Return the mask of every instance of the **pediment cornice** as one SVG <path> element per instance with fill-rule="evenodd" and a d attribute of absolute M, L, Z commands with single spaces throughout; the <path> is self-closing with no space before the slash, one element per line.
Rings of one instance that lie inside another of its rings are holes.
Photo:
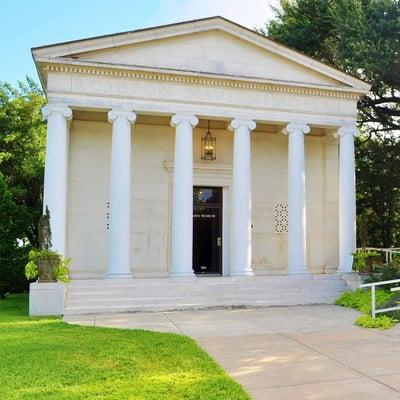
<path fill-rule="evenodd" d="M 50 61 L 62 57 L 67 59 L 83 53 L 115 48 L 135 44 L 155 41 L 163 39 L 188 35 L 201 32 L 216 31 L 224 32 L 275 54 L 281 57 L 346 85 L 354 92 L 366 93 L 369 89 L 370 85 L 329 65 L 313 59 L 272 40 L 260 34 L 221 17 L 213 17 L 144 29 L 67 42 L 51 45 L 33 48 L 32 52 L 36 63 L 44 58 Z"/>

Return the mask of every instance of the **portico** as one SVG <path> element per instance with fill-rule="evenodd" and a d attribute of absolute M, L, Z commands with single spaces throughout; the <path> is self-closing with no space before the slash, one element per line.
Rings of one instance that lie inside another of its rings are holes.
<path fill-rule="evenodd" d="M 109 253 L 108 267 L 105 277 L 110 278 L 127 277 L 132 276 L 130 256 L 130 245 L 131 197 L 132 187 L 131 172 L 132 166 L 131 125 L 135 123 L 136 115 L 133 110 L 114 108 L 108 112 L 108 119 L 112 126 L 111 160 L 110 167 L 110 201 L 107 206 L 108 249 Z M 171 116 L 171 124 L 175 129 L 175 148 L 173 170 L 171 257 L 171 266 L 170 277 L 193 277 L 192 261 L 193 209 L 193 128 L 198 124 L 198 118 L 193 114 L 182 113 Z M 231 276 L 253 276 L 251 261 L 251 152 L 250 137 L 257 124 L 254 120 L 233 118 L 228 126 L 233 133 L 233 162 L 232 166 L 230 235 L 231 239 Z M 304 137 L 310 130 L 309 125 L 289 122 L 281 131 L 288 135 L 288 265 L 287 274 L 307 273 L 306 252 L 307 243 L 306 238 L 305 166 L 304 151 Z M 64 105 L 48 103 L 43 110 L 44 115 L 49 119 L 48 128 L 49 141 L 47 146 L 46 185 L 49 194 L 53 196 L 54 200 L 49 199 L 46 204 L 51 210 L 54 248 L 65 254 L 65 246 L 67 203 L 65 180 L 59 178 L 67 176 L 67 163 L 64 156 L 68 153 L 68 123 L 72 115 L 72 110 Z M 341 272 L 348 272 L 349 265 L 346 260 L 352 253 L 355 246 L 355 212 L 354 151 L 353 136 L 357 134 L 356 126 L 340 126 L 337 135 L 341 137 L 340 150 L 340 172 L 339 176 L 340 200 L 339 217 L 341 234 L 340 238 Z M 56 166 L 51 165 L 52 159 L 59 164 Z"/>
<path fill-rule="evenodd" d="M 337 70 L 295 52 L 220 17 L 32 49 L 48 100 L 42 114 L 48 120 L 44 200 L 44 207 L 49 207 L 54 249 L 73 259 L 70 272 L 74 280 L 84 279 L 137 280 L 145 277 L 185 282 L 198 279 L 193 264 L 193 188 L 197 186 L 221 189 L 221 236 L 215 237 L 221 247 L 221 276 L 253 280 L 266 275 L 291 275 L 344 273 L 351 271 L 351 261 L 356 242 L 355 210 L 354 138 L 357 134 L 356 121 L 356 102 L 369 89 L 368 85 Z M 201 139 L 209 120 L 216 139 L 218 155 L 214 161 L 201 161 Z M 213 212 L 199 217 L 215 218 Z"/>

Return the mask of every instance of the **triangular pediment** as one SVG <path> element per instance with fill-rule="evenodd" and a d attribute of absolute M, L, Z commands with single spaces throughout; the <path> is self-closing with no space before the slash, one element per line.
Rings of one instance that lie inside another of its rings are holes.
<path fill-rule="evenodd" d="M 276 43 L 256 33 L 220 17 L 212 18 L 150 29 L 119 34 L 33 49 L 33 53 L 36 61 L 55 59 L 69 59 L 77 63 L 81 62 L 116 67 L 141 67 L 162 70 L 175 73 L 180 72 L 231 77 L 269 81 L 288 84 L 292 83 L 310 86 L 318 86 L 366 91 L 370 88 L 366 83 Z"/>
<path fill-rule="evenodd" d="M 124 46 L 74 55 L 78 60 L 128 66 L 142 66 L 163 69 L 168 69 L 219 75 L 227 75 L 240 77 L 266 79 L 276 81 L 296 82 L 301 83 L 332 86 L 346 86 L 340 82 L 282 57 L 224 32 L 215 30 L 213 31 L 196 33 L 187 35 Z"/>

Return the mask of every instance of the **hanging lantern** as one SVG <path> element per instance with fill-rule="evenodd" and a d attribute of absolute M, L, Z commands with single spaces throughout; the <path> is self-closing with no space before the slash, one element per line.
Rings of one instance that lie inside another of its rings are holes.
<path fill-rule="evenodd" d="M 210 120 L 208 120 L 208 129 L 205 136 L 201 139 L 202 146 L 201 153 L 201 159 L 204 160 L 212 161 L 216 160 L 216 138 L 212 136 L 212 134 L 210 130 Z"/>

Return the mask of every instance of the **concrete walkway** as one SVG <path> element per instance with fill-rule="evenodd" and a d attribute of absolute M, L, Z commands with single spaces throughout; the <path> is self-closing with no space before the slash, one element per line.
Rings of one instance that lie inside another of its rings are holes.
<path fill-rule="evenodd" d="M 253 309 L 184 311 L 153 313 L 114 314 L 71 316 L 65 318 L 66 322 L 100 326 L 151 330 L 184 334 L 192 337 L 235 379 L 242 384 L 255 399 L 266 400 L 315 400 L 324 399 L 357 400 L 378 399 L 383 400 L 400 399 L 400 326 L 387 331 L 366 330 L 353 325 L 359 313 L 352 310 L 327 305 Z"/>

